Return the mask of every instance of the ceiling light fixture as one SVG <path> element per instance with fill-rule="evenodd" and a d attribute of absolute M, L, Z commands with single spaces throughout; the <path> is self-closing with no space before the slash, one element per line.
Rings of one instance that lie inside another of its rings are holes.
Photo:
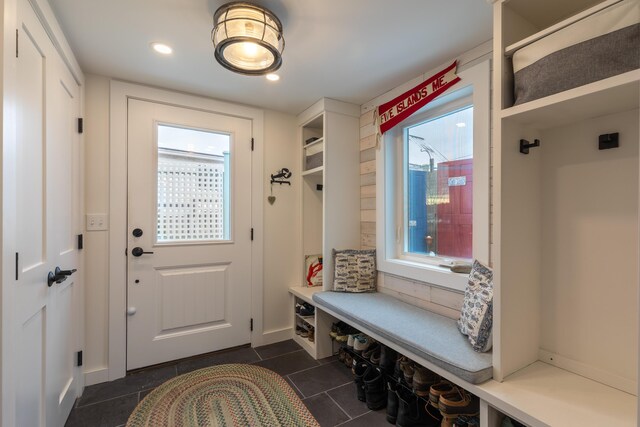
<path fill-rule="evenodd" d="M 232 71 L 246 75 L 262 75 L 271 73 L 281 67 L 282 61 L 282 53 L 285 45 L 281 21 L 268 9 L 246 2 L 238 1 L 223 5 L 214 13 L 214 26 L 211 37 L 215 50 L 215 58 L 224 67 Z"/>
<path fill-rule="evenodd" d="M 277 74 L 271 73 L 266 75 L 266 78 L 271 81 L 278 81 L 280 78 L 281 77 Z"/>
<path fill-rule="evenodd" d="M 158 53 L 165 55 L 170 55 L 173 51 L 173 49 L 169 46 L 165 44 L 157 42 L 153 42 L 155 43 L 151 43 L 151 47 Z"/>

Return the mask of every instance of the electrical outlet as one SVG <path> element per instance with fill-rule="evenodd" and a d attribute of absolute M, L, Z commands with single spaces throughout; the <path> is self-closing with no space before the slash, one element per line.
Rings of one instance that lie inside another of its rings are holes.
<path fill-rule="evenodd" d="M 86 231 L 103 231 L 108 230 L 108 214 L 86 214 Z"/>

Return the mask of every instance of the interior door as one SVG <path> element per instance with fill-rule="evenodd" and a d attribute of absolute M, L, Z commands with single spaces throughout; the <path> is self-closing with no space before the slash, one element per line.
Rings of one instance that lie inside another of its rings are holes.
<path fill-rule="evenodd" d="M 248 343 L 250 339 L 251 295 L 251 121 L 204 111 L 131 99 L 128 103 L 128 279 L 127 366 L 129 370 Z"/>
<path fill-rule="evenodd" d="M 75 235 L 80 234 L 80 140 L 74 126 L 80 112 L 79 87 L 62 61 L 28 1 L 20 0 L 18 6 L 20 41 L 17 62 L 17 204 L 18 265 L 12 331 L 15 338 L 16 426 L 63 426 L 76 399 L 80 371 L 75 362 L 75 353 L 78 349 L 78 329 L 81 302 L 78 297 L 79 275 L 70 272 L 80 267 Z M 55 274 L 56 266 L 62 269 L 53 282 L 48 282 L 49 271 Z"/>

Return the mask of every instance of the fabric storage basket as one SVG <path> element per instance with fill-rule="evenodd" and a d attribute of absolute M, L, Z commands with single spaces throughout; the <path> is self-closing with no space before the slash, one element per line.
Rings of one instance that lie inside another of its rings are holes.
<path fill-rule="evenodd" d="M 615 4 L 516 51 L 513 56 L 515 106 L 527 102 L 640 68 L 640 55 L 637 50 L 640 45 L 640 3 L 636 0 L 625 0 Z"/>

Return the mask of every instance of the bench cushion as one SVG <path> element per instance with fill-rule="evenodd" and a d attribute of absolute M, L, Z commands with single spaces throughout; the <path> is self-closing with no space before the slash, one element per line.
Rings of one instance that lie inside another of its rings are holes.
<path fill-rule="evenodd" d="M 354 294 L 325 291 L 313 294 L 313 299 L 320 309 L 325 308 L 344 318 L 345 321 L 355 327 L 361 326 L 404 349 L 427 360 L 437 366 L 472 384 L 478 384 L 492 378 L 492 353 L 478 353 L 473 350 L 466 337 L 460 333 L 455 320 L 419 308 L 382 293 L 370 293 Z"/>

